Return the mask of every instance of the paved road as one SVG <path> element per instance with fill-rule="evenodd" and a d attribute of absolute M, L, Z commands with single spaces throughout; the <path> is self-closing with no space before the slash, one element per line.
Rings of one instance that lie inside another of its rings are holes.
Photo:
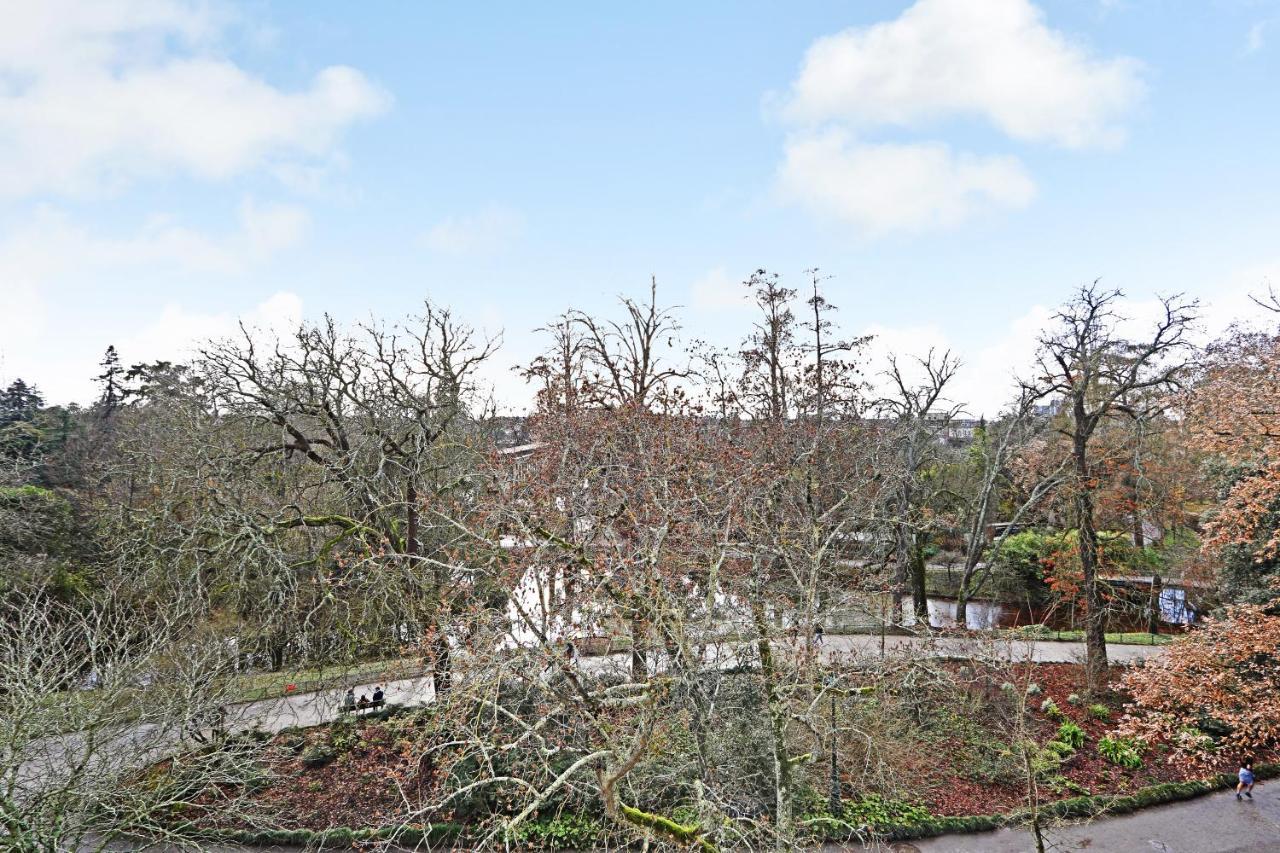
<path fill-rule="evenodd" d="M 1166 853 L 1254 853 L 1280 850 L 1280 785 L 1255 787 L 1253 800 L 1237 802 L 1230 791 L 1083 824 L 1058 828 L 1051 832 L 1048 839 L 1058 851 L 1088 850 L 1092 853 L 1138 853 L 1143 850 Z M 1022 853 L 1036 849 L 1030 835 L 1022 830 L 1006 830 L 965 836 L 949 836 L 893 846 L 900 853 Z"/>

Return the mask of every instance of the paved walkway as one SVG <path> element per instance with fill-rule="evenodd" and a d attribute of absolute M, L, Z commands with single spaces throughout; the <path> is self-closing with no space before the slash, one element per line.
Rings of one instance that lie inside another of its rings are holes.
<path fill-rule="evenodd" d="M 962 657 L 978 653 L 1039 662 L 1075 662 L 1084 660 L 1084 644 L 1077 642 L 1030 641 L 1021 639 L 987 641 L 961 637 L 929 638 L 887 634 L 883 639 L 885 654 L 891 654 L 910 649 L 943 657 Z M 240 704 L 230 708 L 230 723 L 235 728 L 257 727 L 274 732 L 290 726 L 311 726 L 335 719 L 346 688 L 342 686 L 316 692 L 302 693 Z M 879 657 L 882 639 L 879 635 L 828 635 L 821 652 L 826 659 L 839 656 Z M 434 697 L 430 675 L 379 683 L 383 685 L 388 703 L 415 705 L 429 703 Z M 1162 654 L 1163 646 L 1113 644 L 1107 647 L 1111 663 L 1127 664 Z M 605 656 L 583 657 L 578 665 L 587 672 L 629 669 L 629 652 Z M 726 668 L 738 663 L 733 649 L 721 649 L 718 654 L 709 654 L 709 663 L 713 661 Z M 355 693 L 371 694 L 375 683 L 354 686 Z"/>
<path fill-rule="evenodd" d="M 1091 853 L 1137 853 L 1141 851 L 1161 851 L 1165 853 L 1254 853 L 1280 850 L 1280 785 L 1260 785 L 1255 788 L 1253 800 L 1236 801 L 1233 792 L 1226 791 L 1191 800 L 1073 826 L 1058 827 L 1047 836 L 1048 848 L 1059 851 L 1087 850 Z M 901 853 L 1020 853 L 1036 849 L 1031 836 L 1023 830 L 1007 829 L 989 833 L 945 836 L 934 839 L 893 845 L 892 849 Z"/>
<path fill-rule="evenodd" d="M 1002 654 L 1014 660 L 1025 660 L 1029 657 L 1036 662 L 1083 662 L 1085 650 L 1083 642 L 1063 642 L 1042 640 L 1002 639 L 989 640 L 965 637 L 939 637 L 933 638 L 899 635 L 888 635 L 883 638 L 886 651 L 914 648 L 923 650 L 930 649 L 939 656 L 967 656 L 977 650 L 986 650 L 993 654 Z M 882 638 L 878 635 L 828 635 L 825 642 L 825 652 L 854 652 L 865 655 L 879 655 Z M 1128 664 L 1161 655 L 1164 646 L 1107 644 L 1108 658 L 1111 663 Z"/>

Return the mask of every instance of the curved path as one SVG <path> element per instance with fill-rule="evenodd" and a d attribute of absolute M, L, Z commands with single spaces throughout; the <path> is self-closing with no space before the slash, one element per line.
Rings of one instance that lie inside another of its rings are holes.
<path fill-rule="evenodd" d="M 1014 660 L 1033 660 L 1037 662 L 1080 662 L 1084 655 L 1084 643 L 1022 640 L 989 641 L 960 637 L 931 638 L 899 635 L 860 635 L 828 635 L 822 649 L 823 656 L 879 656 L 882 642 L 886 654 L 911 650 L 943 657 L 964 657 L 977 652 L 996 653 Z M 278 731 L 289 726 L 308 726 L 332 720 L 345 692 L 344 687 L 245 703 L 232 709 L 232 725 L 247 727 L 255 725 L 269 731 Z M 384 683 L 388 702 L 411 705 L 430 702 L 433 697 L 430 675 Z M 1111 644 L 1107 647 L 1111 663 L 1129 664 L 1162 654 L 1163 646 Z M 629 667 L 629 652 L 610 655 L 582 658 L 578 665 L 589 672 Z M 731 665 L 733 656 L 731 650 L 717 660 L 723 666 Z M 356 692 L 372 693 L 371 684 L 354 686 Z"/>
<path fill-rule="evenodd" d="M 1011 660 L 1032 660 L 1043 663 L 1083 661 L 1084 645 L 1079 642 L 1036 641 L 1019 639 L 990 641 L 963 637 L 921 637 L 898 635 L 860 635 L 827 635 L 821 654 L 828 659 L 834 656 L 874 657 L 880 655 L 882 639 L 886 654 L 909 651 L 941 657 L 965 657 L 978 653 L 999 655 Z M 333 720 L 346 689 L 345 685 L 331 689 L 245 703 L 231 708 L 231 725 L 237 728 L 257 727 L 274 732 L 290 726 L 309 726 Z M 387 702 L 406 705 L 425 704 L 434 698 L 430 675 L 379 683 L 385 686 Z M 1109 661 L 1118 664 L 1129 664 L 1162 654 L 1163 646 L 1113 644 L 1108 646 Z M 583 657 L 577 665 L 587 672 L 600 672 L 615 669 L 625 670 L 630 664 L 629 652 L 603 656 Z M 718 655 L 711 653 L 708 661 L 727 667 L 736 664 L 733 648 L 724 648 Z M 374 684 L 353 685 L 356 693 L 371 693 Z"/>
<path fill-rule="evenodd" d="M 1252 800 L 1236 801 L 1233 792 L 1225 791 L 1183 802 L 1154 807 L 1126 815 L 1056 828 L 1048 834 L 1046 846 L 1059 851 L 1087 850 L 1091 853 L 1137 853 L 1144 850 L 1171 853 L 1258 853 L 1280 850 L 1280 786 L 1256 786 Z M 955 835 L 893 845 L 892 849 L 901 853 L 1021 853 L 1035 849 L 1031 836 L 1024 830 L 1005 829 L 993 832 L 969 835 Z"/>

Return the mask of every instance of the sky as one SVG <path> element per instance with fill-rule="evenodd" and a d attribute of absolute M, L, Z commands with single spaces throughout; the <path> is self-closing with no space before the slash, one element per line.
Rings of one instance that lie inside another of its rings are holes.
<path fill-rule="evenodd" d="M 1258 312 L 1247 297 L 1280 280 L 1280 0 L 984 0 L 588 3 L 234 3 L 175 0 L 0 0 L 0 382 L 35 382 L 50 403 L 91 402 L 102 351 L 114 344 L 125 363 L 188 357 L 202 340 L 232 333 L 238 320 L 276 330 L 328 313 L 344 322 L 405 317 L 430 298 L 504 343 L 485 376 L 507 411 L 521 411 L 532 395 L 512 371 L 542 348 L 537 328 L 567 308 L 613 316 L 619 294 L 643 296 L 655 276 L 661 303 L 682 306 L 683 337 L 733 345 L 752 322 L 741 281 L 761 267 L 799 288 L 815 268 L 847 334 L 876 334 L 869 370 L 886 354 L 951 349 L 965 362 L 952 394 L 975 414 L 997 412 L 1053 309 L 1093 279 L 1124 291 L 1137 330 L 1162 294 L 1200 298 L 1205 336 Z"/>

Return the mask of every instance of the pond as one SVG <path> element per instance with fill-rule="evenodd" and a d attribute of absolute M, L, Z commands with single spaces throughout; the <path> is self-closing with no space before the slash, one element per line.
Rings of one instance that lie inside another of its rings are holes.
<path fill-rule="evenodd" d="M 1083 614 L 1078 608 L 1064 607 L 1047 608 L 1005 603 L 984 599 L 972 599 L 967 603 L 965 626 L 972 630 L 986 630 L 1042 624 L 1056 630 L 1069 630 L 1082 627 Z M 1145 632 L 1151 628 L 1149 591 L 1143 590 L 1140 595 L 1131 594 L 1113 602 L 1108 615 L 1108 631 Z M 1158 602 L 1159 617 L 1157 624 L 1160 632 L 1172 632 L 1197 620 L 1199 611 L 1188 601 L 1186 589 L 1167 584 L 1160 591 Z M 956 627 L 956 598 L 947 596 L 930 596 L 927 601 L 931 626 L 938 628 Z M 910 599 L 903 599 L 903 624 L 909 626 L 917 624 Z"/>

